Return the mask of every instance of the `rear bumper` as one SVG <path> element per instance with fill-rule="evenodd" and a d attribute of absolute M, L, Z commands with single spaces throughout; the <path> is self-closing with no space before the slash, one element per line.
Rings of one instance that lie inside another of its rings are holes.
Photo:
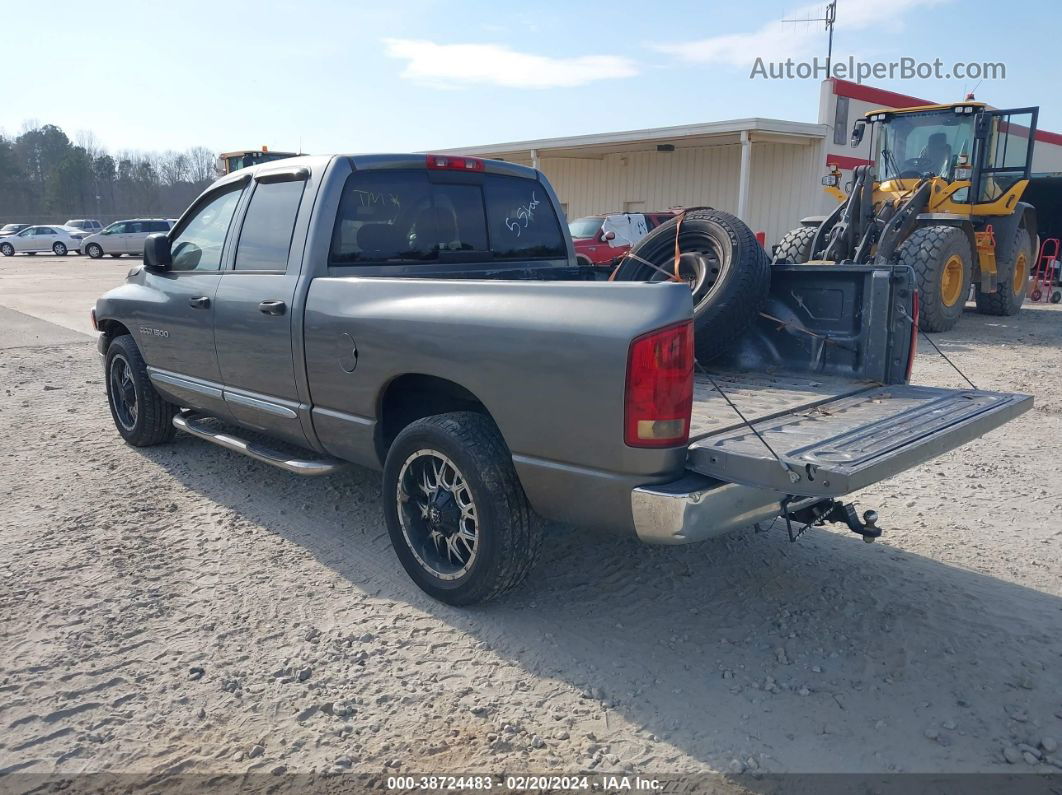
<path fill-rule="evenodd" d="M 780 515 L 783 495 L 774 491 L 725 482 L 691 473 L 676 481 L 634 488 L 631 494 L 631 506 L 637 537 L 646 543 L 663 544 L 686 544 L 712 538 Z"/>

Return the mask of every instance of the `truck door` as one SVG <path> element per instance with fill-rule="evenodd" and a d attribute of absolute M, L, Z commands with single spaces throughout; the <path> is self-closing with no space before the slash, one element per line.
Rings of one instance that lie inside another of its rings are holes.
<path fill-rule="evenodd" d="M 180 405 L 191 406 L 224 415 L 225 409 L 214 339 L 214 298 L 220 279 L 220 269 L 234 213 L 244 189 L 244 182 L 224 186 L 202 198 L 183 224 L 171 233 L 172 267 L 164 272 L 144 271 L 145 300 L 137 302 L 133 333 L 148 365 L 149 375 L 159 389 Z"/>
<path fill-rule="evenodd" d="M 293 245 L 297 220 L 301 217 L 303 237 L 312 202 L 302 202 L 308 171 L 305 167 L 257 174 L 238 236 L 232 266 L 222 274 L 216 298 L 215 339 L 228 411 L 243 424 L 305 447 L 308 443 L 302 428 L 301 414 L 309 408 L 299 398 L 294 368 L 292 339 L 302 318 L 293 308 L 302 255 L 302 244 Z"/>

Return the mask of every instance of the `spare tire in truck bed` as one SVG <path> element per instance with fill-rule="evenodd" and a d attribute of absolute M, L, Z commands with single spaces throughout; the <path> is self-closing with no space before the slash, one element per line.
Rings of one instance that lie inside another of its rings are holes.
<path fill-rule="evenodd" d="M 678 227 L 679 277 L 691 286 L 694 304 L 695 346 L 698 361 L 705 362 L 720 354 L 752 324 L 764 305 L 770 286 L 770 261 L 749 227 L 733 214 L 708 208 L 691 210 L 656 228 L 635 245 L 616 270 L 613 280 L 658 282 L 673 278 L 675 267 L 675 240 Z"/>

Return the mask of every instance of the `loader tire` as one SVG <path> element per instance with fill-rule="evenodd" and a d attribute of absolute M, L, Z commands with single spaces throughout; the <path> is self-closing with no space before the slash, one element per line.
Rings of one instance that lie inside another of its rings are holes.
<path fill-rule="evenodd" d="M 982 293 L 979 284 L 976 289 L 975 300 L 978 312 L 982 314 L 998 316 L 1009 316 L 1017 314 L 1023 303 L 1026 295 L 1031 262 L 1033 257 L 1031 239 L 1029 233 L 1023 226 L 1015 231 L 1015 238 L 1008 252 L 1008 262 L 997 261 L 997 287 L 995 293 Z"/>
<path fill-rule="evenodd" d="M 774 259 L 774 264 L 797 264 L 807 262 L 810 258 L 812 242 L 819 227 L 803 226 L 785 233 L 776 249 Z"/>
<path fill-rule="evenodd" d="M 764 306 L 770 287 L 770 260 L 750 228 L 733 214 L 709 208 L 692 210 L 654 229 L 633 247 L 631 254 L 616 268 L 615 281 L 667 282 L 673 272 L 676 228 L 681 220 L 679 231 L 679 276 L 691 286 L 694 305 L 695 351 L 698 361 L 704 363 L 719 355 L 751 326 Z"/>
<path fill-rule="evenodd" d="M 969 288 L 972 268 L 972 253 L 968 237 L 961 228 L 943 225 L 933 225 L 915 229 L 908 239 L 900 246 L 897 255 L 898 263 L 913 267 L 917 280 L 920 301 L 919 328 L 927 332 L 940 332 L 950 330 L 961 318 Z"/>

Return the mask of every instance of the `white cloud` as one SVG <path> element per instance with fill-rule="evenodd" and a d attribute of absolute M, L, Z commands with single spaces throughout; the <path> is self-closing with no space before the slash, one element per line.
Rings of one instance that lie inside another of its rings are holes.
<path fill-rule="evenodd" d="M 748 65 L 759 57 L 771 61 L 824 55 L 826 38 L 823 22 L 784 22 L 776 19 L 749 33 L 727 34 L 691 41 L 651 45 L 658 51 L 673 55 L 681 60 L 694 63 L 716 63 L 734 66 Z M 862 31 L 866 32 L 868 47 L 877 46 L 872 34 L 887 30 L 895 31 L 902 26 L 901 16 L 910 11 L 939 4 L 950 0 L 843 0 L 838 4 L 835 34 L 835 46 L 838 35 Z M 825 14 L 825 2 L 800 7 L 786 14 L 785 19 L 821 19 Z"/>
<path fill-rule="evenodd" d="M 608 55 L 591 55 L 568 58 L 556 58 L 514 51 L 507 46 L 495 44 L 440 44 L 425 40 L 384 39 L 387 56 L 408 61 L 401 77 L 434 85 L 477 84 L 536 89 L 579 86 L 598 80 L 630 77 L 638 74 L 637 64 L 627 58 Z"/>

